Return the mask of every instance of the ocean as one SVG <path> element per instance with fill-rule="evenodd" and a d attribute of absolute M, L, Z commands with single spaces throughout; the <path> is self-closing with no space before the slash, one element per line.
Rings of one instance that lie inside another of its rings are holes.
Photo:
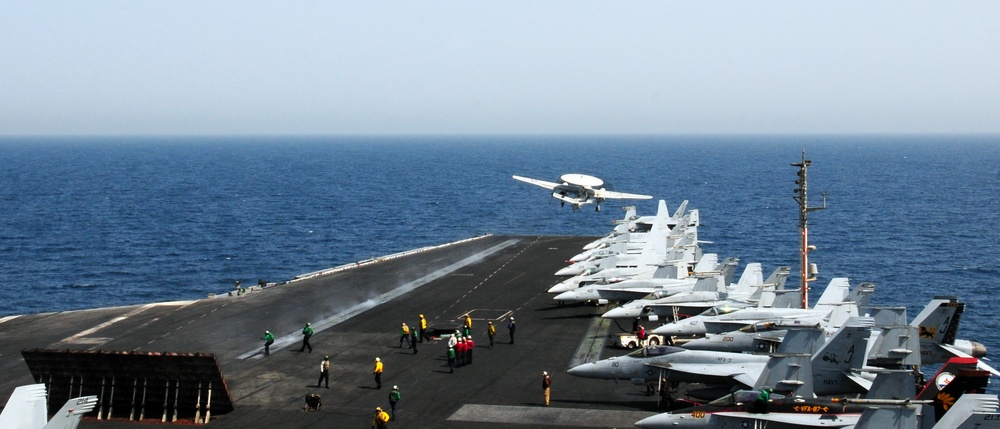
<path fill-rule="evenodd" d="M 672 211 L 684 199 L 701 213 L 703 250 L 763 263 L 766 273 L 781 264 L 798 269 L 798 211 L 793 196 L 795 173 L 803 151 L 812 162 L 809 172 L 810 206 L 820 206 L 825 192 L 827 208 L 810 214 L 810 241 L 818 247 L 810 259 L 820 266 L 813 301 L 832 276 L 876 284 L 875 305 L 907 307 L 910 319 L 935 295 L 957 296 L 968 305 L 958 337 L 982 342 L 992 351 L 1000 351 L 1000 333 L 987 329 L 996 319 L 992 311 L 1000 277 L 1000 136 L 386 136 L 382 137 L 148 137 L 0 138 L 0 281 L 7 297 L 0 302 L 0 316 L 200 298 L 230 290 L 234 282 L 283 281 L 300 274 L 382 255 L 491 233 L 501 235 L 605 235 L 622 216 L 622 205 L 635 205 L 640 215 L 654 214 L 657 200 L 664 199 Z M 545 190 L 512 180 L 512 174 L 550 180 L 569 172 L 597 175 L 621 191 L 654 195 L 651 201 L 608 201 L 598 213 L 589 205 L 575 212 L 553 200 Z M 794 273 L 788 284 L 799 284 Z"/>

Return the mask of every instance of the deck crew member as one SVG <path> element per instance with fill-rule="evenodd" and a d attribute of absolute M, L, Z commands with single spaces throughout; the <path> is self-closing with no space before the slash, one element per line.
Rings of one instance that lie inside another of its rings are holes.
<path fill-rule="evenodd" d="M 509 331 L 510 340 L 510 344 L 514 344 L 514 337 L 516 328 L 516 324 L 514 319 L 515 318 L 511 317 L 507 326 Z"/>
<path fill-rule="evenodd" d="M 312 327 L 310 323 L 306 323 L 306 324 L 302 331 L 303 339 L 303 343 L 300 352 L 303 352 L 307 347 L 311 354 L 312 348 L 309 341 L 314 332 Z"/>
<path fill-rule="evenodd" d="M 761 389 L 761 390 L 757 398 L 755 399 L 752 412 L 757 413 L 768 414 L 768 408 L 770 400 L 770 394 L 773 390 L 769 387 L 765 387 Z"/>
<path fill-rule="evenodd" d="M 496 332 L 495 325 L 493 325 L 492 320 L 488 322 L 487 332 L 489 339 L 489 348 L 493 348 L 494 343 L 494 339 Z"/>
<path fill-rule="evenodd" d="M 550 401 L 550 393 L 552 381 L 547 372 L 543 371 L 542 385 L 544 396 L 544 405 L 549 407 Z"/>
<path fill-rule="evenodd" d="M 468 337 L 471 333 L 472 325 L 472 319 L 470 315 L 471 314 L 465 314 L 464 323 L 464 335 Z"/>
<path fill-rule="evenodd" d="M 373 371 L 374 378 L 378 389 L 381 389 L 382 385 L 381 378 L 383 371 L 384 367 L 379 357 L 375 357 L 375 363 Z"/>
<path fill-rule="evenodd" d="M 396 409 L 397 404 L 401 398 L 401 393 L 398 387 L 395 384 L 389 394 L 389 398 L 391 410 L 391 420 L 395 421 L 396 419 L 395 415 Z"/>
<path fill-rule="evenodd" d="M 401 348 L 404 341 L 407 343 L 408 348 L 411 348 L 410 339 L 410 330 L 406 323 L 402 322 L 400 330 L 400 334 L 399 347 Z"/>
<path fill-rule="evenodd" d="M 261 339 L 265 341 L 264 348 L 264 355 L 267 356 L 269 355 L 269 350 L 270 346 L 274 343 L 274 337 L 269 331 L 265 331 L 264 335 Z"/>
<path fill-rule="evenodd" d="M 316 387 L 320 387 L 325 380 L 327 390 L 329 387 L 329 379 L 330 365 L 329 356 L 325 356 L 321 364 L 321 373 Z"/>
<path fill-rule="evenodd" d="M 425 338 L 429 341 L 431 340 L 430 336 L 427 334 L 427 330 L 428 324 L 423 314 L 419 314 L 419 324 L 420 330 L 419 335 L 419 339 L 422 344 Z"/>
<path fill-rule="evenodd" d="M 465 350 L 466 344 L 464 338 L 459 338 L 455 347 L 457 358 L 457 362 L 456 366 L 461 367 L 465 364 Z"/>
<path fill-rule="evenodd" d="M 377 407 L 373 418 L 372 425 L 372 429 L 387 429 L 387 423 L 391 417 L 386 412 L 379 407 Z"/>
<path fill-rule="evenodd" d="M 454 348 L 450 346 L 449 347 L 447 353 L 448 365 L 451 373 L 455 372 L 454 371 L 455 364 L 456 360 L 456 352 Z"/>

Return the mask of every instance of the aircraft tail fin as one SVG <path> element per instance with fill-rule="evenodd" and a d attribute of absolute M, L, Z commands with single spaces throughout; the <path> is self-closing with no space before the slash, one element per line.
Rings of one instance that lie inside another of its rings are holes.
<path fill-rule="evenodd" d="M 42 429 L 76 429 L 78 426 L 83 415 L 93 410 L 97 403 L 97 396 L 88 396 L 69 399 L 63 406 Z"/>
<path fill-rule="evenodd" d="M 718 254 L 714 253 L 707 253 L 702 255 L 701 259 L 697 263 L 694 268 L 694 273 L 699 273 L 710 272 L 717 269 L 719 265 Z"/>
<path fill-rule="evenodd" d="M 921 341 L 930 341 L 943 344 L 954 344 L 961 316 L 966 306 L 955 297 L 945 297 L 935 296 L 914 319 L 910 324 L 918 328 Z"/>
<path fill-rule="evenodd" d="M 867 343 L 872 333 L 872 329 L 875 325 L 873 318 L 867 317 L 850 318 L 812 357 L 812 363 L 814 376 L 823 382 L 814 381 L 817 396 L 832 393 L 839 393 L 852 388 L 859 393 L 866 391 L 868 386 L 858 385 L 858 380 L 849 375 L 853 369 L 859 369 L 863 367 L 866 361 L 866 355 Z M 824 388 L 836 389 L 832 392 L 825 391 Z"/>
<path fill-rule="evenodd" d="M 848 294 L 844 299 L 843 302 L 851 302 L 857 307 L 865 307 L 870 305 L 875 288 L 875 283 L 869 282 L 865 282 L 851 289 Z"/>
<path fill-rule="evenodd" d="M 920 366 L 920 347 L 916 328 L 907 324 L 879 326 L 880 331 L 868 355 L 868 364 L 876 366 L 885 367 Z"/>
<path fill-rule="evenodd" d="M 772 291 L 775 295 L 770 304 L 770 308 L 797 308 L 801 305 L 800 298 L 800 291 L 796 289 L 787 290 L 778 290 Z M 763 299 L 758 302 L 758 307 L 762 308 L 767 306 L 765 301 Z"/>
<path fill-rule="evenodd" d="M 778 348 L 778 353 L 772 354 L 754 387 L 758 389 L 769 386 L 776 392 L 789 396 L 813 397 L 814 392 L 812 372 L 811 355 L 823 341 L 824 331 L 816 325 L 802 329 L 789 329 Z"/>
<path fill-rule="evenodd" d="M 774 291 L 779 290 L 783 290 L 787 279 L 790 273 L 790 266 L 780 266 L 775 269 L 764 282 L 750 296 L 750 300 L 758 302 L 758 307 L 770 307 L 773 303 L 776 296 Z"/>
<path fill-rule="evenodd" d="M 790 323 L 782 326 L 787 329 L 787 331 L 777 350 L 778 354 L 796 354 L 800 353 L 812 355 L 816 353 L 825 343 L 824 339 L 825 333 L 822 328 L 816 325 L 810 326 L 797 326 Z"/>
<path fill-rule="evenodd" d="M 935 420 L 940 423 L 933 427 L 959 427 L 939 424 L 947 420 L 957 418 L 954 414 L 948 416 L 959 398 L 965 394 L 974 394 L 985 393 L 989 382 L 990 372 L 977 369 L 978 358 L 952 358 L 941 367 L 916 396 L 917 400 L 933 400 Z"/>
<path fill-rule="evenodd" d="M 688 200 L 684 200 L 678 207 L 675 211 L 671 218 L 675 220 L 679 220 L 683 217 L 689 202 Z"/>
<path fill-rule="evenodd" d="M 849 294 L 850 292 L 850 283 L 848 278 L 844 277 L 840 277 L 838 278 L 833 278 L 827 286 L 823 293 L 818 300 L 814 308 L 818 310 L 823 309 L 828 311 L 832 310 L 832 306 L 842 303 Z"/>
<path fill-rule="evenodd" d="M 749 295 L 754 292 L 754 285 L 763 285 L 763 274 L 761 264 L 756 262 L 747 264 L 739 280 L 733 287 L 729 289 L 730 293 L 744 294 Z"/>
<path fill-rule="evenodd" d="M 719 266 L 718 270 L 721 272 L 723 284 L 727 285 L 732 284 L 732 280 L 734 276 L 739 263 L 739 258 L 733 257 L 727 257 Z"/>
<path fill-rule="evenodd" d="M 1000 426 L 996 423 L 1000 416 L 998 412 L 1000 408 L 1000 400 L 997 395 L 974 393 L 968 393 L 961 396 L 938 423 L 934 425 L 932 429 L 976 429 Z"/>
<path fill-rule="evenodd" d="M 0 415 L 0 428 L 41 428 L 47 422 L 46 388 L 44 384 L 34 384 L 16 387 L 7 402 Z"/>
<path fill-rule="evenodd" d="M 888 370 L 878 373 L 872 384 L 871 388 L 865 398 L 858 402 L 878 404 L 882 405 L 866 407 L 853 428 L 858 429 L 880 429 L 892 427 L 899 428 L 916 428 L 921 427 L 920 422 L 921 417 L 920 412 L 921 406 L 910 402 L 914 395 L 915 377 L 913 371 L 899 370 Z"/>

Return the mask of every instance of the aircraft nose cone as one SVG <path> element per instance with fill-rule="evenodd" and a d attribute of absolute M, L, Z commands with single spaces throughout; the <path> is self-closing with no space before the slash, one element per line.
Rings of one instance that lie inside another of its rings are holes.
<path fill-rule="evenodd" d="M 602 318 L 613 319 L 630 319 L 638 316 L 634 311 L 628 308 L 620 307 L 609 310 L 601 315 Z"/>
<path fill-rule="evenodd" d="M 564 282 L 561 282 L 549 288 L 548 293 L 561 293 L 569 291 L 574 289 L 570 285 Z"/>
<path fill-rule="evenodd" d="M 670 324 L 663 325 L 653 330 L 652 333 L 660 335 L 673 336 L 692 335 L 691 330 L 688 325 L 680 325 L 676 323 L 668 323 Z"/>
<path fill-rule="evenodd" d="M 554 274 L 557 276 L 567 276 L 578 275 L 581 271 L 580 267 L 574 265 L 570 265 L 559 270 Z"/>
<path fill-rule="evenodd" d="M 566 291 L 568 292 L 563 292 L 556 295 L 553 299 L 559 301 L 575 301 L 576 299 L 576 292 L 574 291 Z"/>
<path fill-rule="evenodd" d="M 676 415 L 668 413 L 664 413 L 646 418 L 634 423 L 636 427 L 644 429 L 670 428 L 689 427 L 694 427 L 696 426 L 684 425 L 683 419 L 678 419 Z M 700 419 L 704 421 L 708 419 Z M 702 427 L 708 427 L 706 425 Z"/>
<path fill-rule="evenodd" d="M 571 375 L 580 377 L 589 378 L 601 378 L 597 375 L 600 371 L 599 366 L 596 362 L 592 362 L 579 365 L 569 369 L 566 372 Z"/>

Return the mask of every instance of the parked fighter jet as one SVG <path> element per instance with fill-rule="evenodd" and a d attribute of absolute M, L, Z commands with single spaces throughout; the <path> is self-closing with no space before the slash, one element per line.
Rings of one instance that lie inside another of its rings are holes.
<path fill-rule="evenodd" d="M 617 239 L 621 234 L 643 234 L 650 231 L 657 216 L 643 216 L 639 217 L 635 216 L 636 211 L 634 206 L 624 207 L 626 214 L 623 219 L 613 221 L 616 225 L 612 232 L 607 235 L 585 245 L 583 248 L 585 252 L 573 257 L 570 261 L 586 259 L 585 253 L 589 251 L 608 247 L 611 242 Z M 688 226 L 697 227 L 700 223 L 698 210 L 692 210 L 686 214 L 685 213 L 688 202 L 686 199 L 678 208 L 674 214 L 667 219 L 667 223 L 668 229 L 672 229 L 683 219 L 688 222 Z M 664 208 L 666 208 L 664 201 Z"/>
<path fill-rule="evenodd" d="M 656 415 L 634 423 L 639 428 L 734 428 L 765 427 L 773 429 L 828 427 L 832 428 L 879 429 L 888 427 L 909 428 L 957 428 L 961 422 L 968 421 L 975 411 L 980 411 L 977 427 L 1000 427 L 1000 422 L 994 423 L 989 421 L 995 414 L 997 406 L 987 407 L 983 410 L 976 410 L 969 404 L 958 406 L 967 397 L 966 402 L 981 403 L 980 395 L 988 382 L 988 373 L 976 371 L 974 359 L 948 361 L 918 394 L 914 389 L 914 375 L 908 371 L 887 371 L 879 375 L 869 395 L 864 399 L 839 398 L 825 399 L 783 395 L 775 392 L 766 403 L 756 401 L 760 396 L 760 389 L 734 392 L 708 404 Z M 925 404 L 929 407 L 923 412 L 918 412 L 917 408 Z M 926 424 L 918 425 L 921 414 Z"/>
<path fill-rule="evenodd" d="M 572 277 L 553 286 L 547 291 L 551 293 L 560 293 L 578 288 L 582 285 L 601 282 L 609 283 L 619 281 L 625 278 L 636 276 L 651 276 L 656 270 L 658 266 L 664 264 L 667 258 L 668 250 L 672 253 L 677 251 L 673 248 L 697 243 L 697 227 L 686 226 L 686 222 L 668 230 L 665 221 L 667 214 L 665 202 L 661 200 L 657 214 L 657 220 L 647 236 L 648 237 L 640 254 L 626 266 L 609 268 L 604 268 L 593 274 Z M 691 254 L 692 264 L 697 254 Z"/>
<path fill-rule="evenodd" d="M 763 320 L 785 319 L 786 320 L 799 319 L 811 324 L 817 323 L 828 316 L 833 309 L 834 305 L 842 304 L 849 293 L 849 282 L 847 278 L 833 278 L 814 308 L 810 309 L 790 308 L 771 308 L 749 307 L 725 314 L 719 315 L 699 315 L 676 321 L 656 328 L 651 332 L 659 335 L 682 336 L 703 335 L 707 333 L 721 333 L 743 328 Z"/>
<path fill-rule="evenodd" d="M 558 179 L 563 183 L 556 183 L 514 175 L 513 179 L 542 187 L 553 191 L 552 197 L 560 200 L 562 205 L 569 202 L 574 210 L 578 210 L 584 204 L 596 203 L 595 210 L 600 211 L 601 204 L 607 199 L 637 199 L 642 200 L 651 199 L 653 196 L 610 191 L 605 188 L 605 181 L 596 177 L 583 174 L 564 174 Z"/>
<path fill-rule="evenodd" d="M 0 428 L 7 429 L 74 429 L 78 427 L 82 415 L 93 410 L 97 403 L 97 396 L 92 396 L 73 398 L 67 401 L 59 412 L 55 413 L 50 421 L 47 417 L 46 400 L 46 389 L 44 384 L 33 384 L 35 385 L 18 386 L 14 391 L 0 414 Z"/>
<path fill-rule="evenodd" d="M 560 302 L 586 302 L 595 301 L 599 304 L 605 304 L 612 301 L 628 301 L 638 299 L 654 293 L 664 297 L 695 290 L 699 284 L 714 292 L 718 287 L 719 279 L 731 278 L 738 262 L 738 258 L 727 258 L 722 264 L 718 263 L 718 254 L 704 254 L 695 266 L 690 276 L 685 266 L 689 265 L 689 258 L 676 260 L 676 265 L 658 268 L 657 273 L 662 269 L 670 271 L 673 278 L 629 279 L 610 284 L 591 284 L 558 294 L 553 299 Z M 752 267 L 748 266 L 749 276 L 745 270 L 741 283 L 746 283 L 748 287 L 755 279 Z"/>
<path fill-rule="evenodd" d="M 672 382 L 754 387 L 768 366 L 771 356 L 747 354 L 689 350 L 670 346 L 650 346 L 625 355 L 579 365 L 568 370 L 568 374 L 589 378 L 631 380 L 635 382 L 656 382 L 664 376 Z M 841 382 L 844 373 L 854 365 L 859 368 L 863 366 L 865 345 L 875 321 L 869 319 L 860 319 L 849 323 L 830 340 L 821 346 L 822 332 L 817 329 L 818 334 L 813 336 L 799 336 L 796 341 L 783 343 L 775 356 L 785 358 L 804 353 L 811 354 L 812 371 L 806 371 L 797 375 L 807 379 L 794 382 L 788 381 L 788 386 L 801 386 L 809 382 L 818 393 L 829 386 L 835 386 L 847 389 L 837 393 L 856 392 L 857 388 Z M 857 349 L 860 360 L 852 358 Z M 787 373 L 781 378 L 789 379 Z"/>
<path fill-rule="evenodd" d="M 921 364 L 942 363 L 953 357 L 985 357 L 987 353 L 986 347 L 978 342 L 955 338 L 964 304 L 960 302 L 954 297 L 935 297 L 925 307 L 909 324 L 919 329 L 920 336 Z M 779 344 L 788 326 L 794 327 L 804 323 L 799 320 L 785 321 L 776 320 L 759 322 L 749 328 L 720 334 L 709 334 L 705 337 L 686 342 L 682 347 L 694 350 L 708 350 L 732 352 L 759 352 L 768 350 Z M 835 322 L 824 321 L 822 325 L 831 333 L 839 327 Z M 984 367 L 991 372 L 996 370 Z"/>

